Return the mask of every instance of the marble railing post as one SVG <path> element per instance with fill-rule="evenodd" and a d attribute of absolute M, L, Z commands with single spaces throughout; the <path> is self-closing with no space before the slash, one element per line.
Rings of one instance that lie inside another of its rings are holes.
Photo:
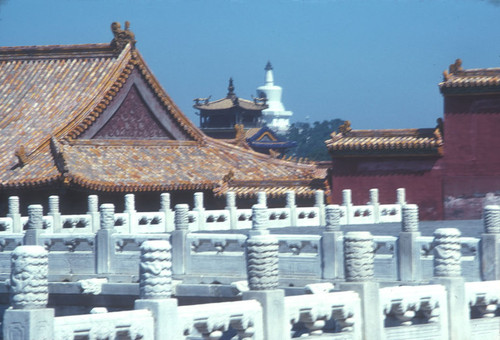
<path fill-rule="evenodd" d="M 237 225 L 238 221 L 237 209 L 236 204 L 236 196 L 234 192 L 230 191 L 226 193 L 226 205 L 225 210 L 228 210 L 229 214 L 230 229 L 238 229 Z"/>
<path fill-rule="evenodd" d="M 483 212 L 484 232 L 481 236 L 481 268 L 482 280 L 500 280 L 500 205 L 489 205 L 484 208 Z"/>
<path fill-rule="evenodd" d="M 346 223 L 348 226 L 351 222 L 352 206 L 352 193 L 350 189 L 345 189 L 343 190 L 342 191 L 342 206 L 345 206 L 346 216 Z"/>
<path fill-rule="evenodd" d="M 145 241 L 141 246 L 141 254 L 139 271 L 140 275 L 139 287 L 140 291 L 140 298 L 135 301 L 135 309 L 147 309 L 152 312 L 155 322 L 155 339 L 175 340 L 181 338 L 179 323 L 177 304 L 177 300 L 171 298 L 172 288 L 172 265 L 171 246 L 169 242 L 164 240 L 155 240 L 151 241 Z"/>
<path fill-rule="evenodd" d="M 324 191 L 322 190 L 316 190 L 315 193 L 315 202 L 314 206 L 319 208 L 319 225 L 321 226 L 325 226 L 325 208 Z"/>
<path fill-rule="evenodd" d="M 5 311 L 2 327 L 3 327 L 3 339 L 8 340 L 24 340 L 53 339 L 54 325 L 54 309 L 46 308 L 48 303 L 48 252 L 41 246 L 30 245 L 28 246 L 19 246 L 11 253 L 11 272 L 10 279 L 11 307 Z"/>
<path fill-rule="evenodd" d="M 128 224 L 129 234 L 133 234 L 137 232 L 139 227 L 137 219 L 137 212 L 135 206 L 135 195 L 133 194 L 126 194 L 124 198 L 125 198 L 125 201 L 124 212 L 128 214 Z"/>
<path fill-rule="evenodd" d="M 27 229 L 24 234 L 23 243 L 25 245 L 41 245 L 40 234 L 43 233 L 43 209 L 42 205 L 34 204 L 36 205 L 28 205 L 28 216 Z"/>
<path fill-rule="evenodd" d="M 398 204 L 402 206 L 406 204 L 406 193 L 405 188 L 398 188 L 396 192 L 397 199 L 396 200 L 396 204 Z"/>
<path fill-rule="evenodd" d="M 91 219 L 92 232 L 97 233 L 97 232 L 100 228 L 100 216 L 98 208 L 99 207 L 98 202 L 98 196 L 96 195 L 89 195 L 88 198 L 88 203 L 87 214 L 90 215 Z"/>
<path fill-rule="evenodd" d="M 186 253 L 189 249 L 189 245 L 187 245 L 186 240 L 187 235 L 189 232 L 189 206 L 186 204 L 177 204 L 175 207 L 175 214 L 174 218 L 175 222 L 175 230 L 171 232 L 172 254 L 172 267 L 174 276 L 184 275 L 185 273 Z"/>
<path fill-rule="evenodd" d="M 174 218 L 174 212 L 173 212 L 171 207 L 170 206 L 170 194 L 167 192 L 165 192 L 160 194 L 160 211 L 164 213 L 165 215 L 165 219 L 164 223 L 165 227 L 165 232 L 168 233 L 175 229 Z"/>
<path fill-rule="evenodd" d="M 327 205 L 325 209 L 325 228 L 323 232 L 321 241 L 322 243 L 323 278 L 336 280 L 344 278 L 344 263 L 343 240 L 343 234 L 340 228 L 340 207 L 337 205 Z"/>
<path fill-rule="evenodd" d="M 205 214 L 204 201 L 204 197 L 203 192 L 196 192 L 194 195 L 194 203 L 193 212 L 197 212 L 197 218 L 198 230 L 204 230 L 205 228 Z"/>
<path fill-rule="evenodd" d="M 340 290 L 349 290 L 357 292 L 360 296 L 363 325 L 362 326 L 363 339 L 378 340 L 383 339 L 383 320 L 380 305 L 379 288 L 379 284 L 374 281 L 374 264 L 375 246 L 373 236 L 368 232 L 348 232 L 344 236 L 345 277 L 346 281 L 338 284 Z"/>
<path fill-rule="evenodd" d="M 100 206 L 100 228 L 97 232 L 95 238 L 95 246 L 96 274 L 106 274 L 111 273 L 112 268 L 111 264 L 115 251 L 115 246 L 112 234 L 116 231 L 114 230 L 115 220 L 115 208 L 113 204 L 106 203 Z"/>
<path fill-rule="evenodd" d="M 376 188 L 374 188 L 369 190 L 369 194 L 370 200 L 369 204 L 373 207 L 374 221 L 374 223 L 379 223 L 380 221 L 380 211 L 379 194 L 379 190 Z"/>
<path fill-rule="evenodd" d="M 447 291 L 448 327 L 450 339 L 457 340 L 465 340 L 470 339 L 470 320 L 468 301 L 465 290 L 465 281 L 461 274 L 461 245 L 460 238 L 461 234 L 459 230 L 454 228 L 440 228 L 435 231 L 433 244 L 434 250 L 434 276 L 432 282 L 445 286 Z"/>
<path fill-rule="evenodd" d="M 170 193 L 161 193 L 160 198 L 160 212 L 163 212 L 164 214 L 165 221 L 164 222 L 165 228 L 165 232 L 170 232 L 175 229 L 174 223 L 172 223 L 173 219 L 173 214 L 174 214 L 171 208 Z"/>
<path fill-rule="evenodd" d="M 62 230 L 62 224 L 60 211 L 59 202 L 59 196 L 55 195 L 51 195 L 53 196 L 49 196 L 49 203 L 48 216 L 52 216 L 53 224 L 53 233 L 60 233 Z"/>
<path fill-rule="evenodd" d="M 259 191 L 257 194 L 257 203 L 258 205 L 262 205 L 266 207 L 267 207 L 267 195 L 265 191 Z"/>
<path fill-rule="evenodd" d="M 252 213 L 253 225 L 246 243 L 246 252 L 247 268 L 249 291 L 243 293 L 243 300 L 256 300 L 261 304 L 263 309 L 264 339 L 286 340 L 290 338 L 286 317 L 284 299 L 284 290 L 278 289 L 279 281 L 279 269 L 278 265 L 279 257 L 279 244 L 277 239 L 271 235 L 267 229 L 267 210 L 266 206 L 257 204 L 252 207 Z"/>
<path fill-rule="evenodd" d="M 413 204 L 410 204 L 402 206 L 402 229 L 399 234 L 398 243 L 398 258 L 399 280 L 413 282 L 422 280 L 421 273 L 420 248 L 417 239 L 422 235 L 419 231 L 419 223 L 418 206 Z"/>
<path fill-rule="evenodd" d="M 21 223 L 21 217 L 20 210 L 19 197 L 17 196 L 10 196 L 8 199 L 8 212 L 7 217 L 10 217 L 12 220 L 12 233 L 22 233 L 23 231 L 23 227 Z"/>
<path fill-rule="evenodd" d="M 286 206 L 289 210 L 290 216 L 290 226 L 297 226 L 297 213 L 296 198 L 295 191 L 290 190 L 286 192 Z"/>

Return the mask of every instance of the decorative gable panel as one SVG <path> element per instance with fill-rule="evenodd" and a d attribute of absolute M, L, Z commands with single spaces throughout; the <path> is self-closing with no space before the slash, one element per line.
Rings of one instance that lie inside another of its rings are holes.
<path fill-rule="evenodd" d="M 94 135 L 93 139 L 173 139 L 172 135 L 163 127 L 146 104 L 135 85 L 130 88 L 128 93 L 118 109 L 115 113 L 98 132 Z"/>

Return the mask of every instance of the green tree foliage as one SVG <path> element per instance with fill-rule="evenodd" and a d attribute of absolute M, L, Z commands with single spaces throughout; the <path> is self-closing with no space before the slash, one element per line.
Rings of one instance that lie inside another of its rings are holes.
<path fill-rule="evenodd" d="M 297 142 L 297 147 L 287 150 L 286 155 L 299 158 L 304 157 L 314 161 L 329 160 L 330 158 L 325 144 L 325 140 L 329 139 L 332 132 L 337 131 L 340 126 L 344 123 L 344 120 L 338 119 L 326 121 L 321 122 L 317 121 L 312 124 L 312 125 L 306 122 L 299 122 L 292 124 L 286 135 L 288 140 Z"/>

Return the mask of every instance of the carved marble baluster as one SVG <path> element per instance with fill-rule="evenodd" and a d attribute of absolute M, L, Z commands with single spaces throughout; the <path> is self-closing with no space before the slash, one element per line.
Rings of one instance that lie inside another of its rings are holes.
<path fill-rule="evenodd" d="M 434 277 L 459 277 L 461 274 L 461 249 L 460 236 L 461 234 L 459 230 L 454 228 L 439 228 L 434 233 Z"/>
<path fill-rule="evenodd" d="M 485 233 L 492 234 L 499 234 L 500 232 L 500 205 L 489 205 L 484 208 L 483 217 L 484 215 L 484 223 Z"/>
<path fill-rule="evenodd" d="M 277 239 L 269 235 L 251 236 L 247 241 L 247 268 L 249 287 L 252 290 L 270 290 L 277 289 L 279 276 L 278 265 L 278 252 L 279 248 Z"/>
<path fill-rule="evenodd" d="M 171 293 L 172 273 L 171 269 L 172 265 L 171 258 L 171 247 L 169 241 L 159 240 L 155 240 L 151 241 L 146 241 L 141 245 L 140 282 L 140 299 L 167 299 L 171 297 Z"/>
<path fill-rule="evenodd" d="M 405 232 L 418 232 L 419 230 L 419 220 L 418 216 L 419 214 L 418 210 L 418 206 L 414 204 L 407 204 L 409 205 L 404 205 L 402 208 L 402 231 Z"/>
<path fill-rule="evenodd" d="M 374 277 L 374 247 L 373 236 L 368 232 L 347 232 L 344 238 L 345 270 L 346 281 L 371 281 Z"/>
<path fill-rule="evenodd" d="M 35 309 L 46 308 L 48 301 L 48 253 L 42 246 L 30 245 L 28 246 L 19 246 L 11 253 L 11 275 L 10 279 L 11 297 L 11 303 L 14 309 Z"/>

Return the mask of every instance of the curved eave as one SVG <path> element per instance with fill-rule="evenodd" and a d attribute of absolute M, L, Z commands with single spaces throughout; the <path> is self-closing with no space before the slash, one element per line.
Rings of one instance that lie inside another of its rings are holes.
<path fill-rule="evenodd" d="M 63 182 L 64 177 L 61 174 L 51 176 L 42 178 L 24 180 L 16 181 L 11 181 L 13 182 L 7 181 L 0 184 L 0 189 L 23 189 L 37 187 L 41 187 L 51 185 L 58 182 Z"/>
<path fill-rule="evenodd" d="M 182 182 L 166 184 L 150 183 L 126 183 L 104 182 L 91 180 L 77 176 L 70 176 L 67 177 L 70 184 L 83 188 L 95 191 L 106 192 L 148 192 L 171 191 L 181 191 L 204 190 L 212 190 L 219 185 L 218 183 L 208 182 L 202 183 Z"/>

